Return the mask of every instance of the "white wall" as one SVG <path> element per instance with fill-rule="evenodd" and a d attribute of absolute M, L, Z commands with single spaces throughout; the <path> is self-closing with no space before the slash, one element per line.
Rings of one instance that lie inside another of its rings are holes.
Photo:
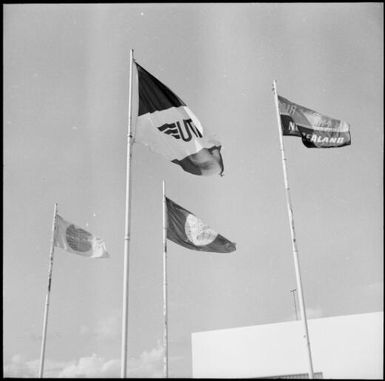
<path fill-rule="evenodd" d="M 246 377 L 259 377 L 290 374 L 307 373 L 308 369 L 306 348 L 303 337 L 303 326 L 301 321 L 287 322 L 230 329 L 192 333 L 193 377 L 201 378 L 206 377 L 223 378 Z M 375 379 L 383 379 L 383 312 L 350 315 L 316 319 L 308 319 L 309 334 L 311 345 L 314 372 L 322 372 L 324 378 Z"/>

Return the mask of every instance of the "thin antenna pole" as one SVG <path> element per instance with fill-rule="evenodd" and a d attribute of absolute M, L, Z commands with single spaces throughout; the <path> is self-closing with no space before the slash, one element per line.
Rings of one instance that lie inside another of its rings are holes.
<path fill-rule="evenodd" d="M 57 207 L 57 203 L 55 203 L 54 208 L 54 212 L 52 224 L 52 230 L 50 248 L 49 262 L 48 279 L 48 284 L 45 305 L 44 317 L 43 324 L 42 339 L 41 352 L 39 372 L 39 378 L 43 378 L 44 366 L 45 355 L 46 341 L 46 337 L 48 321 L 48 316 L 50 297 L 51 286 L 53 266 L 54 254 L 54 240 L 56 221 Z"/>
<path fill-rule="evenodd" d="M 167 211 L 165 191 L 165 183 L 163 179 L 163 314 L 164 320 L 163 335 L 164 357 L 163 364 L 164 374 L 164 378 L 168 378 L 168 302 L 167 298 L 168 294 L 167 289 Z"/>
<path fill-rule="evenodd" d="M 304 337 L 306 344 L 308 358 L 309 378 L 313 379 L 313 368 L 309 336 L 306 315 L 304 298 L 302 288 L 302 284 L 298 257 L 298 253 L 295 232 L 293 212 L 287 174 L 285 151 L 284 153 L 283 133 L 279 110 L 278 93 L 275 79 L 273 82 L 273 87 L 278 125 L 280 142 L 284 180 L 286 193 L 287 205 L 290 229 L 291 233 L 293 255 L 296 277 L 299 301 L 300 310 L 304 331 Z"/>
<path fill-rule="evenodd" d="M 296 303 L 296 297 L 295 292 L 296 294 L 296 289 L 293 289 L 289 291 L 293 294 L 293 300 L 295 312 L 296 320 L 298 320 L 297 306 Z"/>
<path fill-rule="evenodd" d="M 128 322 L 128 302 L 129 292 L 128 288 L 129 282 L 129 256 L 130 234 L 131 190 L 131 156 L 132 136 L 131 132 L 132 116 L 132 96 L 133 60 L 133 49 L 130 50 L 129 77 L 128 115 L 127 147 L 126 179 L 125 219 L 124 251 L 124 264 L 123 297 L 122 329 L 121 365 L 121 378 L 126 378 L 127 372 L 127 344 Z"/>

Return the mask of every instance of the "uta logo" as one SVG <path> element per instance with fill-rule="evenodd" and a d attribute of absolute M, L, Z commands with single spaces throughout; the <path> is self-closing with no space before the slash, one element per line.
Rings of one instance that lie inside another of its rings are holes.
<path fill-rule="evenodd" d="M 195 137 L 202 138 L 202 135 L 191 119 L 186 119 L 188 120 L 183 120 L 183 128 L 180 122 L 178 121 L 174 123 L 167 123 L 157 128 L 160 130 L 160 131 L 172 136 L 176 139 L 181 139 L 186 142 L 190 141 L 195 134 Z"/>

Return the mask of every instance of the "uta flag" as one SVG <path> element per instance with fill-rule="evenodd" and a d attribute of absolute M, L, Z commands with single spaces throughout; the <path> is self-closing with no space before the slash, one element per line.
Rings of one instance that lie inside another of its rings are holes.
<path fill-rule="evenodd" d="M 96 237 L 92 234 L 81 228 L 73 224 L 68 222 L 58 215 L 56 215 L 56 219 L 54 241 L 54 245 L 67 251 L 68 252 L 91 258 L 106 258 L 110 257 L 106 249 L 105 242 L 101 239 Z"/>
<path fill-rule="evenodd" d="M 162 155 L 170 161 L 182 167 L 184 171 L 197 175 L 222 175 L 224 168 L 221 153 L 221 143 L 213 138 L 201 124 L 195 115 L 177 95 L 137 63 L 134 63 L 134 93 L 133 97 L 135 105 L 134 115 L 137 115 L 135 123 L 134 140 L 147 146 L 153 151 Z"/>
<path fill-rule="evenodd" d="M 328 148 L 345 146 L 351 144 L 350 127 L 347 122 L 340 120 L 334 119 L 292 102 L 278 95 L 280 118 L 281 116 L 282 131 L 283 135 L 296 136 L 301 137 L 304 145 L 309 148 Z"/>
<path fill-rule="evenodd" d="M 167 213 L 167 238 L 172 241 L 182 246 L 192 250 L 221 253 L 228 253 L 236 250 L 236 244 L 228 240 L 216 232 L 190 212 L 177 204 L 166 197 Z"/>

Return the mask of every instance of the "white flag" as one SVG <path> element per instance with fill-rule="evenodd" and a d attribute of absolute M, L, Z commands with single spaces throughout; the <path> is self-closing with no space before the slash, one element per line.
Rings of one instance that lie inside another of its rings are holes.
<path fill-rule="evenodd" d="M 156 78 L 136 63 L 134 67 L 134 88 L 133 101 L 134 131 L 134 141 L 139 142 L 147 146 L 152 150 L 162 155 L 172 162 L 180 166 L 185 171 L 195 175 L 222 175 L 224 168 L 221 152 L 221 143 L 208 133 L 194 114 L 178 96 Z"/>
<path fill-rule="evenodd" d="M 106 249 L 105 242 L 101 239 L 96 237 L 92 234 L 77 226 L 66 221 L 60 216 L 56 214 L 56 221 L 54 245 L 71 253 L 74 253 L 82 256 L 94 258 L 106 258 L 110 257 Z"/>

